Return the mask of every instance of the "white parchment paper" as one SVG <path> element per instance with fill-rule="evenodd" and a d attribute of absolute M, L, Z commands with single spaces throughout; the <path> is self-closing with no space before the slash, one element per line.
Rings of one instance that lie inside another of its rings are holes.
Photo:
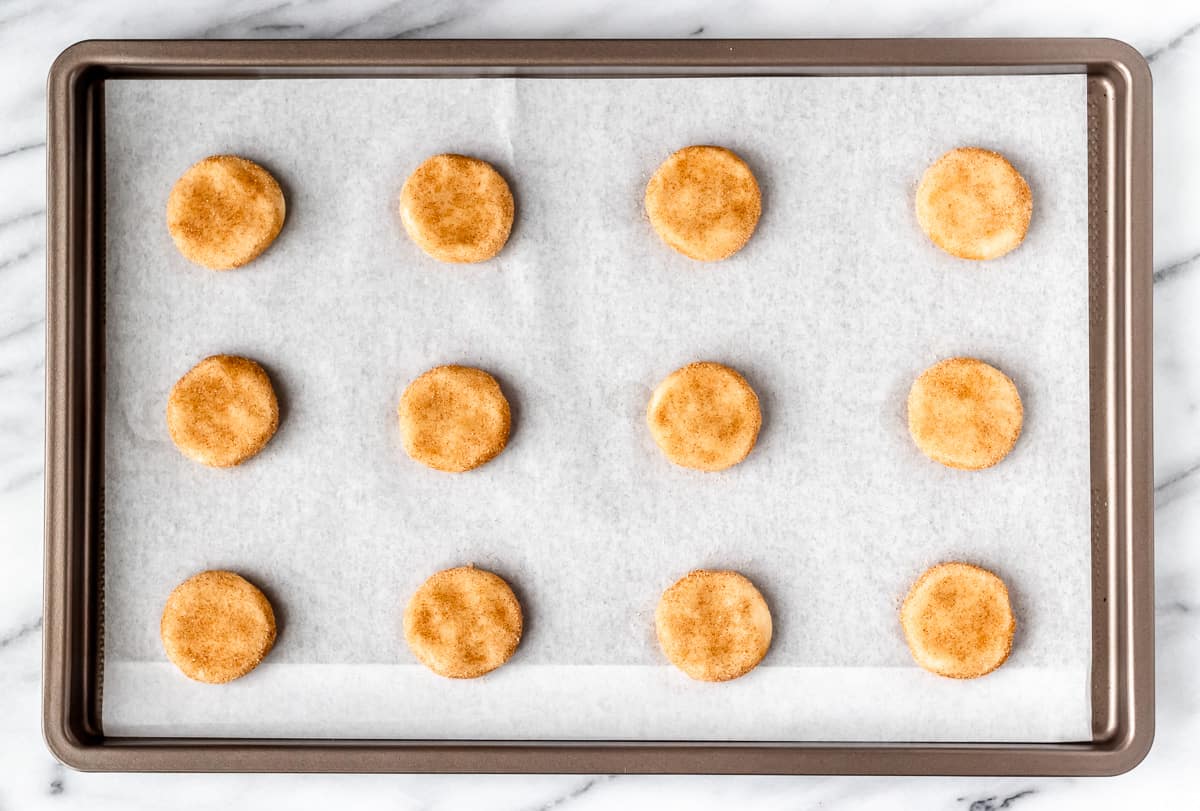
<path fill-rule="evenodd" d="M 939 78 L 469 79 L 108 81 L 106 89 L 107 345 L 103 726 L 108 734 L 525 738 L 1046 741 L 1091 739 L 1086 108 L 1083 76 Z M 1010 586 L 1019 625 L 1012 658 L 997 673 L 969 683 L 940 679 L 913 666 L 897 621 L 898 603 L 924 567 L 956 558 L 996 570 Z M 399 625 L 406 598 L 434 570 L 472 562 L 511 581 L 526 611 L 527 633 L 511 663 L 479 681 L 451 682 L 422 669 L 405 647 Z M 173 182 L 192 162 L 213 153 L 238 153 L 267 165 L 286 189 L 288 218 L 279 240 L 248 268 L 220 274 L 187 264 L 166 233 L 164 205 Z M 664 662 L 653 635 L 653 608 L 664 587 L 694 567 L 739 569 L 759 585 L 772 607 L 776 637 L 762 666 L 723 686 L 691 682 Z M 724 263 L 695 263 L 661 244 L 640 205 L 647 178 L 672 150 L 695 142 L 727 145 L 749 161 L 765 194 L 762 220 L 748 247 Z M 1025 431 L 1009 459 L 983 473 L 952 471 L 923 458 L 906 434 L 905 393 L 921 369 L 952 354 L 982 357 L 1013 377 L 1025 401 Z M 911 203 L 920 174 L 942 152 L 975 144 L 1004 152 L 1030 182 L 1036 203 L 1027 242 L 1002 260 L 974 264 L 940 253 L 919 231 Z M 277 608 L 281 634 L 266 663 L 246 678 L 222 688 L 191 683 L 166 662 L 157 631 L 162 605 L 175 584 L 203 568 L 234 568 L 262 587 Z M 497 259 L 474 266 L 439 265 L 406 239 L 395 210 L 402 181 L 427 156 L 447 150 L 488 159 L 509 179 L 518 205 L 513 237 Z M 168 389 L 198 359 L 217 352 L 249 355 L 267 367 L 282 397 L 282 427 L 262 455 L 228 472 L 195 466 L 172 447 L 163 420 Z M 645 430 L 643 411 L 653 386 L 674 368 L 704 358 L 736 366 L 759 392 L 765 415 L 758 446 L 744 464 L 715 475 L 675 468 L 662 457 Z M 462 476 L 437 473 L 410 461 L 400 448 L 394 405 L 410 379 L 443 362 L 480 366 L 498 377 L 515 410 L 512 442 L 494 462 Z"/>

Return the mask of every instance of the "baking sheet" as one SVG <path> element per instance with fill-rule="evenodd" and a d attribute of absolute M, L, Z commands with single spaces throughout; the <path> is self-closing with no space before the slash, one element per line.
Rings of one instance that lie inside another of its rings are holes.
<path fill-rule="evenodd" d="M 459 738 L 1054 741 L 1091 739 L 1086 89 L 1084 76 L 940 78 L 472 79 L 109 81 L 106 88 L 107 346 L 103 723 L 106 734 Z M 971 683 L 938 679 L 913 667 L 895 617 L 900 599 L 925 566 L 954 558 L 996 570 L 1011 587 L 1019 627 L 1013 655 L 1001 671 Z M 288 194 L 288 221 L 277 243 L 248 269 L 218 274 L 186 264 L 166 235 L 162 213 L 171 183 L 194 160 L 220 151 L 245 155 L 271 168 Z M 527 613 L 527 633 L 512 663 L 479 681 L 450 683 L 416 666 L 399 633 L 405 600 L 433 570 L 470 562 L 499 572 L 513 584 Z M 665 664 L 654 641 L 652 611 L 662 589 L 694 567 L 737 568 L 761 586 L 776 620 L 772 649 L 758 670 L 730 685 L 694 684 Z M 667 249 L 642 218 L 641 195 L 651 171 L 674 149 L 692 143 L 722 143 L 746 157 L 764 189 L 764 216 L 748 247 L 726 262 L 700 265 Z M 944 150 L 971 143 L 1007 154 L 1032 185 L 1036 211 L 1026 244 L 1004 259 L 977 265 L 941 254 L 917 229 L 911 199 L 922 170 Z M 1023 392 L 1026 428 L 1013 454 L 993 470 L 963 474 L 926 461 L 907 438 L 903 400 L 913 378 L 931 362 L 965 353 L 1003 368 Z M 200 568 L 235 568 L 264 588 L 280 614 L 280 639 L 266 663 L 244 680 L 219 688 L 190 683 L 166 664 L 157 633 L 161 606 L 173 586 Z M 166 433 L 162 410 L 171 384 L 196 361 L 215 352 L 246 354 L 267 366 L 282 396 L 283 423 L 263 454 L 230 472 L 200 468 L 177 454 Z M 489 159 L 511 182 L 518 206 L 512 239 L 495 261 L 448 267 L 426 257 L 405 237 L 394 207 L 403 178 L 426 156 L 448 150 Z M 642 415 L 652 387 L 674 368 L 701 358 L 738 367 L 760 394 L 765 416 L 758 446 L 745 463 L 717 475 L 672 468 L 646 434 Z M 441 362 L 479 365 L 498 377 L 515 409 L 512 442 L 493 463 L 461 477 L 436 473 L 406 459 L 399 445 L 394 404 L 410 379 Z"/>

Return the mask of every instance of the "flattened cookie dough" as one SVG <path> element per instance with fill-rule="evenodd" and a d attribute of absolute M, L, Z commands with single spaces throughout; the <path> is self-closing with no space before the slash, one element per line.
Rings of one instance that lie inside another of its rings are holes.
<path fill-rule="evenodd" d="M 912 385 L 908 398 L 908 419 L 910 434 L 920 450 L 931 459 L 949 467 L 966 470 L 980 470 L 996 464 L 1012 450 L 1021 432 L 1023 419 L 1023 406 L 1015 384 L 1001 371 L 977 359 L 960 357 L 943 360 L 925 370 Z"/>
<path fill-rule="evenodd" d="M 274 240 L 283 226 L 285 215 L 285 200 L 279 184 L 269 172 L 254 162 L 233 155 L 219 155 L 206 158 L 190 167 L 171 189 L 167 205 L 167 227 L 177 248 L 188 260 L 213 270 L 227 270 L 242 266 L 259 256 Z"/>
<path fill-rule="evenodd" d="M 479 677 L 501 666 L 514 654 L 522 635 L 523 623 L 520 605 L 508 584 L 493 573 L 467 566 L 440 571 L 431 577 L 414 593 L 404 612 L 403 625 L 406 642 L 418 660 L 434 672 L 445 677 L 462 679 Z"/>
<path fill-rule="evenodd" d="M 900 619 L 913 659 L 923 668 L 939 675 L 960 679 L 976 678 L 990 673 L 1006 661 L 1011 650 L 1016 625 L 1005 583 L 992 572 L 966 563 L 951 562 L 935 566 L 926 571 L 911 588 L 901 608 Z"/>
<path fill-rule="evenodd" d="M 204 359 L 185 374 L 170 391 L 166 411 L 168 431 L 176 447 L 188 458 L 211 467 L 229 467 L 237 465 L 261 451 L 277 430 L 279 419 L 278 402 L 271 382 L 264 369 L 253 360 L 232 355 L 215 355 Z"/>
<path fill-rule="evenodd" d="M 693 679 L 713 682 L 726 681 L 740 677 L 754 668 L 766 654 L 772 637 L 772 619 L 767 604 L 755 586 L 741 574 L 731 571 L 695 570 L 663 592 L 655 616 L 657 636 L 663 652 L 673 664 Z"/>
<path fill-rule="evenodd" d="M 974 260 L 986 260 L 1000 257 L 1015 249 L 1025 237 L 1032 216 L 1032 196 L 1027 182 L 1009 162 L 998 153 L 974 147 L 963 147 L 946 153 L 927 169 L 919 184 L 916 197 L 916 212 L 921 228 L 938 247 L 957 257 Z"/>
<path fill-rule="evenodd" d="M 427 159 L 406 180 L 400 195 L 400 217 L 409 236 L 425 253 L 442 262 L 457 263 L 473 263 L 486 260 L 498 254 L 509 238 L 514 216 L 514 202 L 508 183 L 491 165 L 481 160 L 456 154 L 441 154 Z"/>
<path fill-rule="evenodd" d="M 166 655 L 189 679 L 219 685 L 241 677 L 255 668 L 272 648 L 276 638 L 276 623 L 272 607 L 263 592 L 234 572 L 213 570 L 199 573 L 176 587 L 168 598 L 161 618 L 160 632 Z"/>
<path fill-rule="evenodd" d="M 405 452 L 413 459 L 429 467 L 446 472 L 464 472 L 488 462 L 502 451 L 507 443 L 511 425 L 510 407 L 496 380 L 488 373 L 472 367 L 449 365 L 432 368 L 410 383 L 401 396 L 398 409 L 400 431 Z"/>
<path fill-rule="evenodd" d="M 648 427 L 656 443 L 669 460 L 680 466 L 707 471 L 723 470 L 744 460 L 754 447 L 761 424 L 761 413 L 757 396 L 745 379 L 733 369 L 714 362 L 696 362 L 675 371 L 660 383 L 651 397 L 646 416 Z"/>
<path fill-rule="evenodd" d="M 647 214 L 654 229 L 669 246 L 692 259 L 710 261 L 725 259 L 741 249 L 753 234 L 761 213 L 761 192 L 752 171 L 738 155 L 723 147 L 698 145 L 678 150 L 659 166 L 647 185 L 644 203 Z"/>

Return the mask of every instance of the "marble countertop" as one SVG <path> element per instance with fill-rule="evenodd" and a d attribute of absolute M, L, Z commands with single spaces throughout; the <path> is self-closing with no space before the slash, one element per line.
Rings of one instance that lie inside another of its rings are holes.
<path fill-rule="evenodd" d="M 1200 140 L 1200 92 L 1187 82 L 1200 79 L 1200 5 L 1169 0 L 1143 2 L 1011 0 L 1005 2 L 846 0 L 840 3 L 635 1 L 437 0 L 412 4 L 387 0 L 231 0 L 163 6 L 124 0 L 65 1 L 0 0 L 0 250 L 0 550 L 0 808 L 194 808 L 235 802 L 242 807 L 326 808 L 331 800 L 410 809 L 488 808 L 518 809 L 638 807 L 723 808 L 734 802 L 760 808 L 912 808 L 972 811 L 1152 807 L 1192 802 L 1200 788 L 1200 695 L 1194 679 L 1200 668 L 1200 422 Z M 40 738 L 40 693 L 44 363 L 45 75 L 54 56 L 73 41 L 90 38 L 187 37 L 484 37 L 1110 36 L 1129 41 L 1151 61 L 1155 85 L 1155 315 L 1157 739 L 1146 761 L 1128 775 L 1104 779 L 559 776 L 180 775 L 80 774 L 57 765 Z"/>

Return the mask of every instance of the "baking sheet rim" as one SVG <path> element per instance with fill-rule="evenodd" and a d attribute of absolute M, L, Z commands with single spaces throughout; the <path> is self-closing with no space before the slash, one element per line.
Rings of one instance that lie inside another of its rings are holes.
<path fill-rule="evenodd" d="M 1105 436 L 1115 446 L 1104 462 L 1109 510 L 1118 519 L 1106 526 L 1103 562 L 1115 567 L 1105 618 L 1116 659 L 1097 666 L 1116 683 L 1097 697 L 1097 740 L 1090 745 L 1017 746 L 959 745 L 934 747 L 781 745 L 805 757 L 806 765 L 757 758 L 755 766 L 671 758 L 671 751 L 747 752 L 756 746 L 654 746 L 658 767 L 644 764 L 646 745 L 571 745 L 547 750 L 576 753 L 565 760 L 578 768 L 556 768 L 541 755 L 522 763 L 484 754 L 546 749 L 535 747 L 402 742 L 361 748 L 390 754 L 381 763 L 364 756 L 334 764 L 347 745 L 317 745 L 329 758 L 319 770 L 548 770 L 727 771 L 932 773 L 919 765 L 943 762 L 942 773 L 1115 773 L 1133 767 L 1148 749 L 1152 731 L 1152 655 L 1149 334 L 1149 73 L 1143 59 L 1129 46 L 1110 40 L 796 40 L 752 41 L 346 42 L 148 42 L 82 43 L 63 53 L 50 73 L 50 214 L 48 219 L 47 538 L 44 728 L 50 748 L 66 763 L 81 768 L 310 769 L 296 747 L 197 744 L 218 757 L 196 764 L 194 744 L 105 740 L 97 727 L 78 715 L 89 686 L 78 656 L 96 625 L 67 626 L 68 602 L 75 620 L 93 612 L 78 563 L 88 563 L 87 512 L 66 499 L 68 479 L 88 481 L 86 463 L 97 466 L 95 438 L 65 417 L 96 382 L 94 365 L 72 368 L 69 338 L 96 337 L 96 311 L 68 327 L 69 304 L 79 307 L 79 279 L 72 288 L 70 270 L 97 273 L 96 238 L 87 226 L 97 198 L 94 177 L 78 177 L 79 158 L 96 158 L 99 136 L 94 128 L 101 74 L 110 70 L 199 72 L 265 65 L 322 75 L 339 51 L 346 67 L 481 65 L 677 65 L 818 67 L 832 72 L 871 65 L 882 72 L 904 66 L 951 72 L 971 65 L 1101 73 L 1113 116 L 1096 136 L 1097 162 L 1107 170 L 1098 192 L 1120 205 L 1094 232 L 1094 245 L 1103 245 L 1107 331 L 1116 351 L 1105 387 Z M 430 754 L 471 751 L 470 762 L 457 765 L 450 759 L 424 764 L 415 747 L 427 747 Z M 633 755 L 613 769 L 613 752 Z M 897 751 L 934 760 L 895 759 Z M 1050 753 L 1058 755 L 1058 770 L 1046 768 Z M 69 576 L 80 586 L 73 594 L 65 592 Z M 128 757 L 137 750 L 144 756 L 136 766 Z M 1115 280 L 1127 299 L 1108 287 Z M 822 766 L 822 757 L 843 758 Z M 145 759 L 147 751 L 169 756 Z"/>

